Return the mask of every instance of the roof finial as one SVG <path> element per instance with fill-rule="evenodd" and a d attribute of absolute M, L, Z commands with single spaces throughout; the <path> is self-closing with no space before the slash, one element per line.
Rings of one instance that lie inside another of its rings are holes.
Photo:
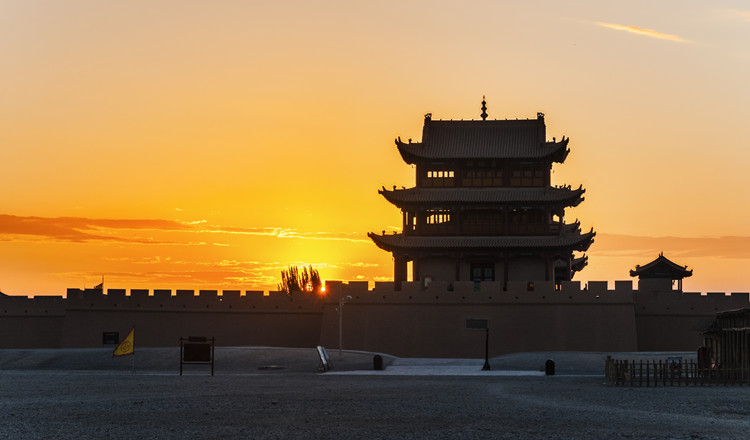
<path fill-rule="evenodd" d="M 482 117 L 482 120 L 486 120 L 486 119 L 488 115 L 486 111 L 487 109 L 486 104 L 485 97 L 483 94 L 482 106 L 481 108 L 482 112 L 480 116 Z"/>

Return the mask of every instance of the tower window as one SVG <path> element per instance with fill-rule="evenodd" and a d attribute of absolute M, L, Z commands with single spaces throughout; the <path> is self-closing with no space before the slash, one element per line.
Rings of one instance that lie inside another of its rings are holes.
<path fill-rule="evenodd" d="M 454 180 L 455 172 L 452 170 L 428 170 L 423 176 L 421 184 L 425 187 L 454 187 Z"/>
<path fill-rule="evenodd" d="M 471 265 L 471 271 L 472 281 L 476 282 L 485 281 L 495 281 L 495 272 L 494 263 L 475 263 Z"/>
<path fill-rule="evenodd" d="M 426 217 L 426 224 L 437 224 L 446 223 L 450 222 L 451 218 L 450 211 L 446 210 L 432 210 L 426 212 L 427 216 Z"/>
<path fill-rule="evenodd" d="M 453 178 L 454 176 L 454 171 L 449 171 L 442 170 L 438 171 L 427 171 L 427 177 L 430 178 Z"/>

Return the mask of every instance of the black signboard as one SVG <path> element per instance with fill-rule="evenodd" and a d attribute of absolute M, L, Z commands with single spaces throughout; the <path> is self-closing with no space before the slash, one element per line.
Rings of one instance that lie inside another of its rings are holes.
<path fill-rule="evenodd" d="M 488 329 L 488 319 L 466 319 L 465 324 L 465 328 L 468 330 L 484 330 Z"/>
<path fill-rule="evenodd" d="M 215 338 L 199 337 L 192 336 L 187 338 L 180 338 L 180 375 L 183 375 L 183 364 L 200 364 L 211 365 L 211 375 L 214 376 L 214 356 Z"/>
<path fill-rule="evenodd" d="M 103 332 L 102 335 L 102 344 L 105 345 L 116 345 L 120 343 L 119 334 L 119 332 Z"/>

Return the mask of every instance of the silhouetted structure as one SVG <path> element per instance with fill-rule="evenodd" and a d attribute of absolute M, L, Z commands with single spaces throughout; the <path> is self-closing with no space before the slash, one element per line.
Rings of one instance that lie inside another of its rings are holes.
<path fill-rule="evenodd" d="M 426 115 L 422 143 L 396 142 L 405 162 L 416 165 L 417 187 L 379 191 L 403 211 L 403 231 L 399 234 L 369 234 L 377 245 L 395 255 L 395 282 L 375 282 L 371 289 L 367 281 L 326 281 L 325 295 L 290 292 L 241 291 L 145 289 L 68 289 L 66 297 L 0 296 L 0 348 L 96 347 L 117 342 L 120 332 L 137 322 L 141 347 L 172 347 L 181 335 L 211 334 L 224 346 L 279 346 L 292 347 L 337 346 L 407 357 L 488 357 L 511 352 L 540 351 L 643 351 L 694 350 L 703 340 L 696 328 L 720 311 L 750 308 L 749 293 L 683 292 L 681 280 L 693 273 L 662 256 L 630 273 L 640 278 L 639 289 L 633 289 L 633 281 L 589 281 L 585 288 L 571 277 L 586 265 L 586 257 L 575 258 L 574 252 L 588 249 L 595 232 L 581 233 L 578 222 L 567 224 L 563 221 L 565 208 L 580 204 L 585 190 L 550 186 L 551 165 L 566 160 L 568 140 L 546 142 L 543 114 L 532 120 L 488 121 L 483 101 L 482 121 L 434 121 Z M 715 340 L 717 362 L 734 363 L 727 350 L 747 347 L 747 312 L 740 328 L 716 324 L 705 338 Z M 406 281 L 407 262 L 412 260 L 414 281 Z M 487 328 L 500 337 L 487 338 Z M 485 338 L 477 337 L 479 328 L 485 329 Z M 719 315 L 733 321 L 735 314 Z M 671 286 L 679 280 L 677 292 Z"/>
<path fill-rule="evenodd" d="M 717 314 L 710 326 L 703 332 L 708 359 L 710 367 L 720 377 L 734 381 L 750 382 L 750 307 L 737 310 L 725 311 Z"/>
<path fill-rule="evenodd" d="M 482 120 L 433 120 L 430 114 L 425 115 L 422 142 L 405 144 L 399 137 L 395 142 L 404 161 L 416 166 L 416 187 L 378 191 L 403 212 L 403 231 L 398 234 L 368 234 L 377 246 L 392 253 L 394 258 L 394 280 L 398 286 L 407 279 L 407 264 L 412 261 L 412 281 L 421 281 L 424 286 L 433 281 L 501 281 L 506 289 L 509 281 L 553 281 L 556 285 L 569 280 L 587 264 L 587 256 L 576 258 L 574 252 L 587 250 L 593 241 L 594 232 L 581 233 L 579 222 L 564 223 L 566 207 L 574 207 L 583 201 L 584 189 L 567 186 L 551 186 L 550 175 L 553 163 L 563 163 L 569 153 L 568 139 L 547 141 L 544 114 L 538 113 L 536 119 L 510 120 L 486 120 L 486 101 L 482 101 Z"/>
<path fill-rule="evenodd" d="M 635 269 L 630 271 L 630 277 L 639 277 L 639 290 L 643 291 L 650 290 L 657 290 L 664 291 L 673 290 L 682 291 L 682 282 L 683 278 L 692 276 L 692 270 L 688 270 L 686 266 L 681 266 L 673 262 L 660 253 L 656 259 L 643 266 L 637 265 Z M 676 281 L 676 289 L 673 289 Z"/>
<path fill-rule="evenodd" d="M 367 281 L 328 281 L 325 296 L 305 293 L 217 290 L 121 289 L 93 290 L 69 289 L 66 296 L 4 296 L 0 298 L 0 349 L 15 348 L 105 347 L 112 349 L 102 336 L 139 326 L 139 347 L 175 347 L 182 335 L 213 335 L 221 346 L 278 346 L 289 347 L 338 346 L 341 321 L 344 329 L 342 347 L 409 357 L 449 357 L 482 358 L 485 353 L 485 337 L 477 327 L 489 327 L 494 336 L 489 338 L 489 356 L 523 351 L 691 351 L 703 344 L 703 335 L 695 329 L 714 319 L 717 312 L 750 308 L 748 293 L 711 293 L 634 290 L 632 281 L 588 281 L 588 289 L 582 289 L 578 281 L 564 281 L 556 291 L 553 281 L 536 280 L 534 291 L 528 291 L 528 282 L 510 281 L 504 290 L 501 282 L 482 282 L 478 293 L 472 281 L 456 281 L 450 290 L 447 282 L 434 281 L 426 289 L 418 282 L 404 282 L 398 292 L 393 282 L 378 282 L 370 289 Z M 346 313 L 339 315 L 341 298 L 346 298 Z"/>

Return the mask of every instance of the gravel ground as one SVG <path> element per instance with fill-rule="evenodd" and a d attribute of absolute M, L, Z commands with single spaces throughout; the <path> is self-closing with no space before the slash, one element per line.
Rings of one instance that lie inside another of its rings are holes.
<path fill-rule="evenodd" d="M 385 438 L 601 439 L 618 438 L 651 439 L 747 439 L 750 433 L 750 390 L 746 387 L 725 387 L 617 388 L 605 385 L 603 377 L 587 375 L 525 376 L 373 376 L 319 374 L 288 368 L 218 374 L 212 378 L 195 369 L 190 375 L 179 376 L 174 372 L 139 371 L 135 376 L 126 371 L 30 369 L 6 369 L 0 372 L 0 439 L 87 438 L 91 439 L 251 438 L 289 439 L 312 438 L 360 439 Z M 347 353 L 343 359 L 358 357 Z M 292 363 L 288 354 L 281 357 Z"/>

